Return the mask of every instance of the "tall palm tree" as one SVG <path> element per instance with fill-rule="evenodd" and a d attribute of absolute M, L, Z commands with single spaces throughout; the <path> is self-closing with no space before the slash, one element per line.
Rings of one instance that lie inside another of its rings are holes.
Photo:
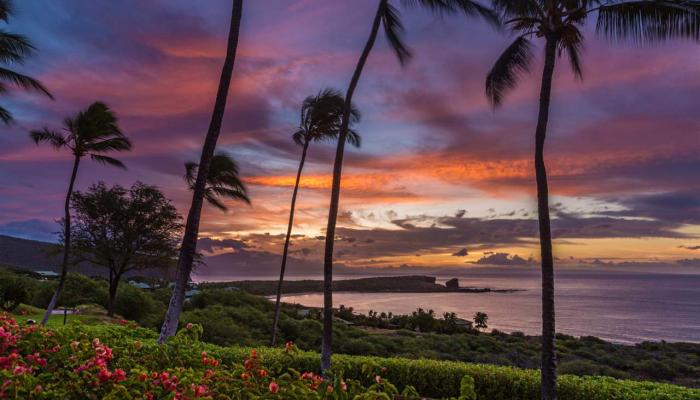
<path fill-rule="evenodd" d="M 21 64 L 36 50 L 29 39 L 22 35 L 4 31 L 0 29 L 0 64 Z M 36 91 L 41 93 L 53 99 L 52 95 L 40 82 L 35 79 L 4 67 L 0 66 L 0 94 L 4 93 L 8 90 L 8 86 L 14 86 L 25 90 Z M 0 21 L 8 23 L 13 13 L 13 6 L 11 0 L 0 0 Z M 0 119 L 7 125 L 13 122 L 12 114 L 6 109 L 0 106 Z"/>
<path fill-rule="evenodd" d="M 332 141 L 338 138 L 345 101 L 341 93 L 334 89 L 327 88 L 316 95 L 307 97 L 302 104 L 299 129 L 292 136 L 293 141 L 302 147 L 302 152 L 292 196 L 288 226 L 283 251 L 279 280 L 277 288 L 275 310 L 273 321 L 271 339 L 271 347 L 276 345 L 276 335 L 281 307 L 281 296 L 291 234 L 293 225 L 295 208 L 300 179 L 310 142 Z M 349 129 L 347 137 L 347 141 L 356 147 L 360 146 L 360 136 L 355 130 Z M 351 105 L 351 124 L 359 122 L 360 118 L 359 110 Z"/>
<path fill-rule="evenodd" d="M 534 56 L 531 37 L 540 38 L 544 41 L 544 65 L 542 73 L 538 120 L 535 135 L 535 155 L 534 159 L 537 191 L 542 273 L 542 339 L 541 382 L 542 398 L 548 400 L 557 398 L 556 389 L 554 278 L 547 177 L 544 156 L 544 147 L 548 121 L 552 80 L 557 56 L 566 51 L 575 77 L 582 78 L 580 54 L 585 39 L 581 30 L 590 14 L 597 13 L 598 32 L 602 32 L 612 38 L 633 40 L 640 42 L 684 37 L 697 38 L 698 16 L 685 1 L 549 0 L 494 0 L 495 7 L 502 13 L 507 26 L 518 36 L 497 60 L 486 78 L 486 93 L 493 106 L 499 106 L 505 93 L 516 86 L 521 75 L 528 71 Z"/>
<path fill-rule="evenodd" d="M 202 206 L 206 191 L 206 184 L 212 160 L 220 132 L 233 70 L 237 48 L 242 14 L 243 0 L 232 0 L 232 8 L 229 33 L 227 43 L 227 50 L 223 66 L 211 119 L 198 165 L 197 176 L 194 184 L 192 201 L 186 223 L 178 260 L 176 280 L 161 330 L 158 343 L 164 343 L 166 339 L 176 333 L 185 296 L 186 287 L 189 281 L 196 252 Z"/>
<path fill-rule="evenodd" d="M 238 165 L 229 155 L 219 152 L 212 157 L 205 188 L 204 199 L 209 203 L 218 209 L 224 212 L 228 211 L 228 207 L 222 202 L 221 198 L 225 198 L 242 201 L 250 205 L 250 200 L 247 193 L 247 188 L 240 178 Z M 187 162 L 185 165 L 186 170 L 185 179 L 190 190 L 194 190 L 199 166 L 196 162 Z"/>
<path fill-rule="evenodd" d="M 332 336 L 332 272 L 334 243 L 340 192 L 341 177 L 345 143 L 349 132 L 352 99 L 366 62 L 374 45 L 381 25 L 384 29 L 385 34 L 400 63 L 404 65 L 411 57 L 411 52 L 403 42 L 402 35 L 404 30 L 398 9 L 393 6 L 391 0 L 379 0 L 369 36 L 357 63 L 345 96 L 345 106 L 341 123 L 334 164 L 332 186 L 324 254 L 324 291 L 323 332 L 321 362 L 321 367 L 324 372 L 331 368 Z M 452 13 L 461 12 L 469 16 L 480 16 L 494 24 L 498 25 L 499 21 L 492 10 L 472 0 L 404 0 L 403 3 L 410 6 L 420 6 L 431 10 L 437 13 Z"/>
<path fill-rule="evenodd" d="M 47 128 L 31 132 L 30 136 L 36 144 L 46 142 L 57 150 L 69 150 L 73 156 L 73 167 L 64 204 L 64 224 L 63 239 L 64 249 L 58 286 L 48 306 L 41 323 L 45 325 L 56 305 L 63 288 L 67 272 L 70 254 L 71 236 L 71 225 L 70 202 L 79 166 L 82 158 L 89 155 L 92 160 L 100 163 L 126 169 L 122 162 L 104 154 L 114 152 L 121 152 L 130 150 L 132 146 L 130 140 L 124 136 L 118 125 L 116 115 L 107 105 L 101 102 L 95 102 L 86 109 L 80 112 L 74 117 L 65 118 L 63 131 L 58 131 Z"/>

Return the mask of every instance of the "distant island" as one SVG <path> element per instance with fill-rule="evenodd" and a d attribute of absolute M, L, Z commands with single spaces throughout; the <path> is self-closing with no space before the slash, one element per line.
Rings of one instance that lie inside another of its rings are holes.
<path fill-rule="evenodd" d="M 333 292 L 364 292 L 371 293 L 384 292 L 423 293 L 446 292 L 475 293 L 495 292 L 504 293 L 519 291 L 519 289 L 496 289 L 485 287 L 460 287 L 458 279 L 451 279 L 443 285 L 436 282 L 436 277 L 415 275 L 417 276 L 396 276 L 363 278 L 333 281 Z M 276 293 L 277 281 L 267 280 L 246 280 L 214 283 L 202 283 L 201 286 L 209 288 L 237 288 L 253 294 L 262 295 L 272 295 Z M 315 293 L 323 291 L 323 280 L 301 280 L 299 281 L 285 281 L 283 287 L 283 294 Z"/>

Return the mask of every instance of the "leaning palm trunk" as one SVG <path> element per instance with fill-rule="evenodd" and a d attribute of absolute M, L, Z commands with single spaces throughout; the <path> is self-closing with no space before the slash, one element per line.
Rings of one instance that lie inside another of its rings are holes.
<path fill-rule="evenodd" d="M 48 305 L 42 320 L 41 325 L 44 326 L 46 325 L 57 304 L 65 283 L 70 256 L 71 228 L 70 201 L 72 195 L 80 161 L 80 158 L 76 156 L 74 160 L 73 168 L 64 205 L 64 249 L 59 280 L 57 288 Z"/>
<path fill-rule="evenodd" d="M 321 363 L 321 369 L 325 372 L 330 370 L 331 364 L 332 342 L 332 321 L 333 317 L 332 308 L 333 304 L 332 297 L 332 276 L 334 239 L 338 212 L 344 148 L 348 132 L 353 95 L 362 73 L 365 64 L 376 40 L 381 21 L 381 13 L 386 4 L 386 0 L 381 0 L 373 22 L 371 33 L 359 59 L 346 94 L 342 121 L 334 164 L 331 197 L 325 243 L 324 262 L 324 295 L 323 328 Z"/>
<path fill-rule="evenodd" d="M 178 260 L 176 280 L 168 309 L 166 313 L 158 342 L 162 344 L 169 337 L 176 333 L 183 304 L 187 285 L 189 281 L 196 250 L 201 212 L 210 165 L 220 132 L 234 65 L 242 13 L 242 0 L 233 0 L 230 29 L 228 39 L 226 58 L 223 66 L 212 116 L 200 159 L 197 177 L 193 190 L 193 195 L 191 207 L 189 211 Z"/>
<path fill-rule="evenodd" d="M 275 309 L 272 328 L 272 333 L 270 345 L 274 347 L 276 344 L 276 335 L 278 326 L 281 307 L 281 300 L 282 288 L 286 267 L 289 246 L 293 225 L 296 200 L 301 176 L 309 144 L 307 140 L 304 144 L 301 158 L 296 178 L 295 186 L 293 192 L 288 225 L 282 257 L 279 281 L 277 287 Z"/>
<path fill-rule="evenodd" d="M 542 282 L 542 348 L 541 371 L 541 399 L 546 400 L 557 400 L 556 380 L 555 327 L 554 292 L 554 279 L 552 245 L 548 199 L 548 187 L 545 162 L 544 161 L 544 149 L 548 120 L 552 81 L 556 57 L 557 37 L 547 37 L 545 52 L 545 63 L 542 77 L 538 121 L 536 131 L 536 143 L 535 162 L 541 254 Z"/>

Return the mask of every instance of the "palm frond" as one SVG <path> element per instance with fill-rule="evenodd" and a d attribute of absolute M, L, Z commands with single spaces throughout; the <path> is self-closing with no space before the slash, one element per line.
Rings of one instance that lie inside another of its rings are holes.
<path fill-rule="evenodd" d="M 600 7 L 595 31 L 611 40 L 631 40 L 638 43 L 656 42 L 679 38 L 700 40 L 700 2 L 683 0 L 638 0 L 607 4 Z"/>
<path fill-rule="evenodd" d="M 250 200 L 247 193 L 247 188 L 240 178 L 238 165 L 230 156 L 224 153 L 217 153 L 212 157 L 205 189 L 205 197 L 210 204 L 223 211 L 227 211 L 228 208 L 219 198 L 226 198 L 243 201 L 250 204 Z M 198 164 L 193 162 L 189 162 L 185 164 L 186 171 L 185 178 L 190 190 L 193 190 L 198 170 Z"/>
<path fill-rule="evenodd" d="M 196 179 L 198 164 L 194 162 L 190 161 L 185 163 L 185 167 L 186 171 L 184 178 L 187 183 L 190 190 L 193 190 Z"/>
<path fill-rule="evenodd" d="M 528 16 L 531 17 L 541 17 L 544 12 L 540 1 L 530 0 L 492 0 L 493 7 L 502 13 L 505 18 L 510 18 L 515 16 L 522 17 Z"/>
<path fill-rule="evenodd" d="M 13 13 L 13 9 L 12 4 L 10 0 L 0 0 L 0 21 L 8 22 L 9 18 L 12 14 Z"/>
<path fill-rule="evenodd" d="M 583 79 L 583 74 L 580 59 L 580 53 L 583 49 L 583 36 L 576 26 L 569 24 L 563 27 L 561 31 L 559 43 L 559 53 L 566 51 L 568 55 L 573 72 L 578 79 Z"/>
<path fill-rule="evenodd" d="M 252 203 L 251 202 L 247 194 L 246 188 L 243 186 L 237 188 L 213 187 L 211 188 L 212 192 L 216 194 L 217 196 L 242 201 L 248 204 Z"/>
<path fill-rule="evenodd" d="M 0 120 L 1 120 L 7 125 L 8 125 L 12 124 L 13 120 L 13 118 L 10 112 L 6 109 L 0 106 Z"/>
<path fill-rule="evenodd" d="M 55 131 L 53 131 L 47 128 L 30 132 L 30 136 L 33 141 L 38 144 L 45 142 L 57 149 L 59 149 L 67 145 L 67 141 L 65 137 L 61 134 Z"/>
<path fill-rule="evenodd" d="M 405 65 L 412 56 L 410 49 L 404 44 L 402 37 L 404 32 L 404 28 L 400 18 L 400 14 L 397 9 L 387 2 L 383 2 L 383 7 L 381 15 L 382 22 L 386 36 L 401 65 Z"/>
<path fill-rule="evenodd" d="M 21 74 L 5 68 L 0 67 L 0 80 L 6 81 L 11 83 L 16 86 L 22 88 L 26 90 L 32 90 L 40 92 L 52 99 L 54 98 L 49 91 L 37 80 L 28 76 Z"/>
<path fill-rule="evenodd" d="M 306 138 L 305 131 L 300 129 L 296 131 L 296 132 L 292 134 L 292 138 L 295 143 L 302 146 L 306 143 L 307 139 Z"/>
<path fill-rule="evenodd" d="M 217 196 L 209 191 L 207 191 L 204 196 L 208 203 L 223 212 L 227 212 L 228 211 L 228 207 L 216 197 Z"/>
<path fill-rule="evenodd" d="M 494 107 L 500 106 L 503 96 L 517 85 L 518 79 L 522 74 L 528 72 L 533 57 L 532 46 L 529 40 L 522 36 L 520 36 L 507 48 L 497 60 L 486 77 L 486 95 Z"/>
<path fill-rule="evenodd" d="M 126 166 L 121 161 L 111 157 L 98 154 L 90 154 L 92 160 L 98 162 L 102 164 L 118 167 L 126 170 Z"/>
<path fill-rule="evenodd" d="M 0 29 L 0 61 L 7 63 L 14 62 L 21 63 L 25 58 L 29 56 L 35 51 L 35 47 L 31 43 L 25 36 L 13 33 Z"/>
<path fill-rule="evenodd" d="M 497 27 L 501 27 L 501 21 L 496 10 L 490 8 L 472 0 L 402 0 L 403 4 L 408 7 L 421 7 L 429 9 L 438 14 L 452 14 L 461 12 L 468 16 L 479 16 L 491 24 Z"/>
<path fill-rule="evenodd" d="M 353 129 L 348 129 L 347 137 L 346 139 L 347 143 L 348 143 L 357 148 L 361 147 L 361 138 L 359 134 Z"/>
<path fill-rule="evenodd" d="M 123 136 L 101 140 L 96 142 L 86 143 L 85 150 L 94 153 L 99 153 L 115 151 L 119 152 L 131 150 L 132 144 L 129 139 Z"/>

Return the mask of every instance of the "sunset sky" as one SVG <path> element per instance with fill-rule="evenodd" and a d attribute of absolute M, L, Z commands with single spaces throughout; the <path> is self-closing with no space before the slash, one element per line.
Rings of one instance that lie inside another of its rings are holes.
<path fill-rule="evenodd" d="M 347 150 L 336 261 L 351 267 L 422 266 L 426 267 L 471 266 L 475 264 L 528 264 L 537 261 L 538 249 L 532 160 L 540 64 L 505 101 L 503 108 L 492 110 L 484 94 L 484 77 L 510 38 L 477 20 L 456 16 L 440 18 L 423 11 L 402 9 L 408 41 L 416 56 L 403 70 L 380 35 L 354 99 L 364 116 L 357 128 L 363 138 L 362 148 Z M 118 156 L 129 166 L 127 172 L 84 162 L 76 184 L 80 191 L 99 180 L 128 186 L 137 180 L 160 187 L 184 215 L 191 199 L 183 180 L 184 162 L 198 159 L 209 118 L 224 54 L 230 11 L 229 0 L 123 0 L 119 1 L 17 0 L 17 15 L 7 29 L 28 35 L 40 51 L 19 69 L 40 79 L 55 95 L 56 101 L 18 92 L 0 97 L 2 105 L 14 113 L 17 124 L 0 128 L 0 233 L 43 240 L 54 240 L 71 166 L 70 156 L 31 143 L 26 132 L 43 126 L 60 127 L 61 120 L 99 99 L 117 111 L 123 131 L 134 141 L 134 152 Z M 550 128 L 546 153 L 549 168 L 556 256 L 559 265 L 640 262 L 658 263 L 670 267 L 700 264 L 700 46 L 686 41 L 644 48 L 597 39 L 591 23 L 584 55 L 584 82 L 576 81 L 565 58 L 556 69 Z M 377 0 L 330 1 L 314 0 L 245 1 L 239 50 L 219 147 L 238 160 L 251 192 L 252 206 L 232 203 L 228 215 L 205 206 L 200 237 L 208 238 L 200 248 L 206 253 L 232 252 L 247 257 L 259 253 L 271 261 L 280 252 L 300 150 L 291 140 L 303 98 L 329 86 L 345 90 L 370 27 Z M 313 264 L 322 257 L 334 145 L 313 144 L 303 177 L 292 249 L 294 260 Z"/>

